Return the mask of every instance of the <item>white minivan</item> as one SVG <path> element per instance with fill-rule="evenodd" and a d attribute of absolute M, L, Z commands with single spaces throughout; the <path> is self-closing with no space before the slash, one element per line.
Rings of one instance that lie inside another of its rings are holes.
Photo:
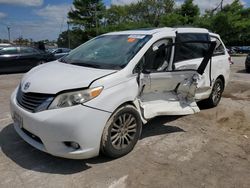
<path fill-rule="evenodd" d="M 222 93 L 229 80 L 230 66 L 230 58 L 223 43 L 218 35 L 210 32 L 206 29 L 196 28 L 160 28 L 158 29 L 147 29 L 108 33 L 94 38 L 73 50 L 65 57 L 59 60 L 38 66 L 27 73 L 11 96 L 11 112 L 16 132 L 27 142 L 38 149 L 56 156 L 75 159 L 84 159 L 96 156 L 101 152 L 108 156 L 116 158 L 125 155 L 131 151 L 140 137 L 142 125 L 152 118 L 163 115 L 180 115 L 193 114 L 200 111 L 196 101 L 206 100 L 207 105 L 211 107 L 217 106 L 221 98 Z"/>

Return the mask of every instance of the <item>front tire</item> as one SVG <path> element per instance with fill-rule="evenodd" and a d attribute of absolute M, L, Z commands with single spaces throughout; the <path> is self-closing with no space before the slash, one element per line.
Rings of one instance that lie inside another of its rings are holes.
<path fill-rule="evenodd" d="M 209 98 L 205 101 L 208 107 L 216 107 L 219 103 L 221 99 L 224 88 L 224 86 L 223 82 L 219 77 L 215 82 L 211 93 Z"/>
<path fill-rule="evenodd" d="M 142 128 L 142 124 L 140 116 L 136 108 L 131 105 L 126 105 L 116 110 L 107 123 L 104 129 L 101 142 L 101 150 L 103 154 L 109 157 L 116 158 L 123 156 L 127 154 L 133 149 L 137 142 L 140 137 Z"/>

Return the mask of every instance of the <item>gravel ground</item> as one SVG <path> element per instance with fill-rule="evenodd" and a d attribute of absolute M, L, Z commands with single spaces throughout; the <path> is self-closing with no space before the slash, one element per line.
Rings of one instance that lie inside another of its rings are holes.
<path fill-rule="evenodd" d="M 111 160 L 102 156 L 93 159 L 85 160 L 69 160 L 54 157 L 39 151 L 35 149 L 26 143 L 15 133 L 9 113 L 9 98 L 11 93 L 19 82 L 23 74 L 0 75 L 0 187 L 91 187 L 112 188 L 117 187 L 121 188 L 130 187 L 183 187 L 188 188 L 199 187 L 205 187 L 250 188 L 250 182 L 250 74 L 245 73 L 244 68 L 244 57 L 234 57 L 235 64 L 232 67 L 231 81 L 225 91 L 221 102 L 218 107 L 211 109 L 207 109 L 201 105 L 202 111 L 196 115 L 183 116 L 159 117 L 154 119 L 145 125 L 140 140 L 133 151 L 129 154 L 121 158 L 115 160 Z"/>

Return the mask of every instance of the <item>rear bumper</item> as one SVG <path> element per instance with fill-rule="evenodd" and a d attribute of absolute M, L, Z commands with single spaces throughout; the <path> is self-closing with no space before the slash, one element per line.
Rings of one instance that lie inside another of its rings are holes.
<path fill-rule="evenodd" d="M 245 67 L 249 69 L 250 67 L 250 57 L 247 57 L 245 63 Z"/>
<path fill-rule="evenodd" d="M 48 110 L 36 113 L 31 113 L 25 110 L 18 105 L 16 99 L 16 92 L 14 92 L 11 97 L 11 110 L 12 118 L 14 113 L 19 115 L 22 119 L 22 124 L 15 122 L 14 125 L 16 131 L 27 143 L 40 150 L 56 156 L 74 159 L 84 159 L 94 157 L 99 154 L 101 138 L 104 127 L 111 114 L 109 113 L 94 109 L 81 105 L 65 108 L 53 110 Z M 80 145 L 80 149 L 75 149 L 66 145 L 65 142 L 75 142 Z"/>
<path fill-rule="evenodd" d="M 245 67 L 246 69 L 250 69 L 250 60 L 245 62 Z"/>

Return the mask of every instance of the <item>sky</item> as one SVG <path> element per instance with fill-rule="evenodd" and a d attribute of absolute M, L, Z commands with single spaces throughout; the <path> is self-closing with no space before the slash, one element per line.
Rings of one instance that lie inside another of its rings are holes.
<path fill-rule="evenodd" d="M 0 0 L 0 38 L 4 39 L 8 39 L 8 32 L 7 27 L 9 27 L 11 35 L 11 41 L 21 36 L 24 38 L 32 39 L 36 41 L 39 40 L 49 39 L 50 40 L 56 40 L 61 32 L 67 30 L 67 15 L 68 11 L 72 8 L 72 4 L 73 0 Z M 216 7 L 221 0 L 194 0 L 195 4 L 197 4 L 203 10 L 210 8 Z M 139 0 L 103 0 L 105 5 L 108 6 L 111 4 L 121 5 L 136 2 Z M 250 0 L 241 0 L 244 5 L 250 7 Z M 176 0 L 177 5 L 180 5 L 184 0 Z M 230 3 L 234 0 L 224 0 L 225 4 Z"/>

